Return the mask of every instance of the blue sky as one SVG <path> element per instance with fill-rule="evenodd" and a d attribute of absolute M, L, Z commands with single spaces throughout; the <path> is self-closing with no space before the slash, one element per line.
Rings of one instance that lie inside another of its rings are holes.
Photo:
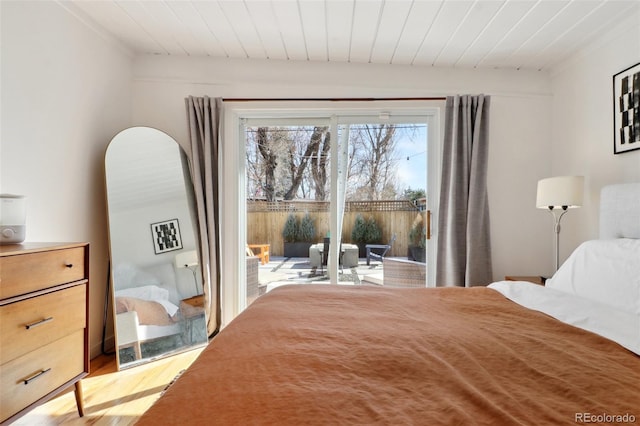
<path fill-rule="evenodd" d="M 396 150 L 398 181 L 399 179 L 399 186 L 403 189 L 410 187 L 413 189 L 426 189 L 427 146 L 426 125 L 421 125 L 411 137 L 404 135 L 397 142 Z"/>

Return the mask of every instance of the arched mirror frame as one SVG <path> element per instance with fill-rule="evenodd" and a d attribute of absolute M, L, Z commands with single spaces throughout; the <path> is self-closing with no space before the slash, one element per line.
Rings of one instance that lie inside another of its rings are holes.
<path fill-rule="evenodd" d="M 119 369 L 131 367 L 202 346 L 207 343 L 207 335 L 197 230 L 197 218 L 186 153 L 173 138 L 160 130 L 147 127 L 132 127 L 122 131 L 113 138 L 105 152 L 105 177 L 107 193 L 111 278 L 111 299 L 113 311 L 117 361 Z"/>

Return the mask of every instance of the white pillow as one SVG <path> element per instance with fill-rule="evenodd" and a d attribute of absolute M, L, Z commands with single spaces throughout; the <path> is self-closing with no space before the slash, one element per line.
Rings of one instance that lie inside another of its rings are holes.
<path fill-rule="evenodd" d="M 546 281 L 546 287 L 578 295 L 593 300 L 636 314 L 640 314 L 640 239 L 616 239 L 612 240 L 596 240 L 588 241 L 580 245 L 552 277 Z"/>
<path fill-rule="evenodd" d="M 168 300 L 169 296 L 168 290 L 159 287 L 154 285 L 145 285 L 147 286 L 134 287 L 115 291 L 116 296 L 128 297 L 132 297 L 144 300 L 150 300 L 154 301 L 159 300 Z"/>

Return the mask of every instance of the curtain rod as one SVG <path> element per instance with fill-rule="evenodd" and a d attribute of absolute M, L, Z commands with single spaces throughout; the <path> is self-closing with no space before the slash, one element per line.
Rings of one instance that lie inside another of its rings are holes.
<path fill-rule="evenodd" d="M 446 100 L 446 97 L 418 97 L 414 98 L 410 97 L 401 97 L 395 98 L 392 98 L 222 98 L 222 102 L 259 102 L 266 101 L 264 102 L 273 101 L 322 101 L 343 102 L 364 101 L 362 102 L 381 101 L 442 101 Z"/>

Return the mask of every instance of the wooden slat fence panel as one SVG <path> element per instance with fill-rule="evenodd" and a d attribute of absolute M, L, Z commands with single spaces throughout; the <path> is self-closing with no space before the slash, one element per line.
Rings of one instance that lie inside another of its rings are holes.
<path fill-rule="evenodd" d="M 307 212 L 314 218 L 316 229 L 316 241 L 320 243 L 329 230 L 329 202 L 321 201 L 278 201 L 272 202 L 249 200 L 247 204 L 247 242 L 251 244 L 271 244 L 270 256 L 282 256 L 284 252 L 284 246 L 282 232 L 284 225 L 289 213 L 295 213 L 299 219 Z M 359 201 L 346 203 L 342 237 L 343 243 L 351 243 L 351 232 L 357 215 L 361 214 L 367 219 L 372 216 L 382 231 L 382 243 L 387 243 L 395 232 L 397 238 L 388 256 L 407 257 L 409 241 L 409 233 L 416 217 L 420 215 L 424 218 L 425 212 L 418 211 L 417 207 L 407 200 L 384 200 L 382 201 Z"/>

